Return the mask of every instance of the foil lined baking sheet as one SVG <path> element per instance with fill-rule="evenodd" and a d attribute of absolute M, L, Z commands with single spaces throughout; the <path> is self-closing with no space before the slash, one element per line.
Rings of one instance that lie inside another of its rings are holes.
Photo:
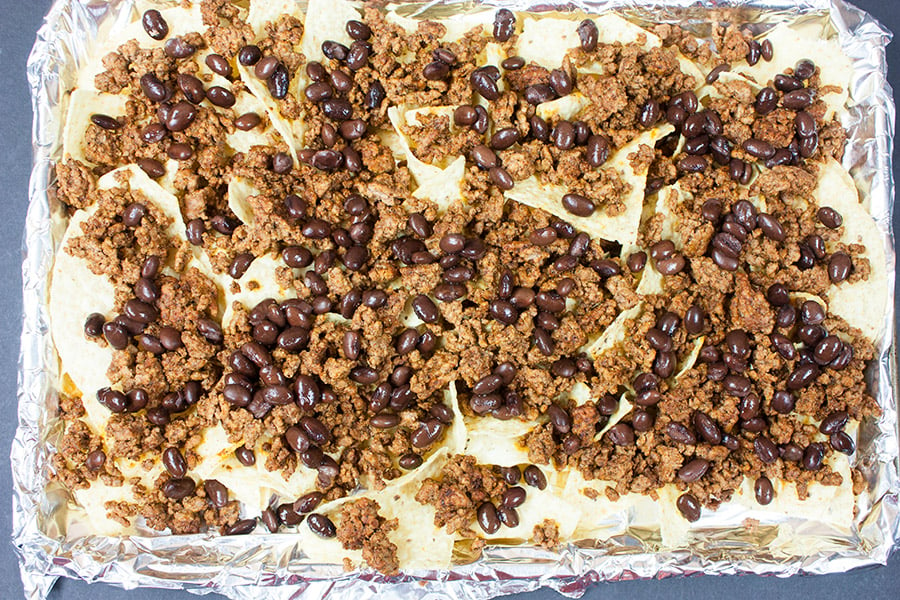
<path fill-rule="evenodd" d="M 18 428 L 10 454 L 14 479 L 13 536 L 27 599 L 45 598 L 57 577 L 72 577 L 129 587 L 146 586 L 185 589 L 198 595 L 216 591 L 234 599 L 366 598 L 388 593 L 398 598 L 485 598 L 548 587 L 577 598 L 594 582 L 688 574 L 754 573 L 787 576 L 799 573 L 830 573 L 885 562 L 900 534 L 900 454 L 896 398 L 897 382 L 893 308 L 894 258 L 891 219 L 893 200 L 891 161 L 895 108 L 886 76 L 885 48 L 892 35 L 869 15 L 840 0 L 760 0 L 726 2 L 677 0 L 660 5 L 647 0 L 613 0 L 562 2 L 528 0 L 475 2 L 467 1 L 406 2 L 401 11 L 408 16 L 441 17 L 489 5 L 521 10 L 583 9 L 590 12 L 614 10 L 638 24 L 666 22 L 683 25 L 700 38 L 708 36 L 710 20 L 752 24 L 758 33 L 777 23 L 799 19 L 829 22 L 854 67 L 850 93 L 852 107 L 845 123 L 849 137 L 844 159 L 883 233 L 891 301 L 885 319 L 887 331 L 868 375 L 884 415 L 861 425 L 855 465 L 865 475 L 870 488 L 858 499 L 853 531 L 846 535 L 811 526 L 794 533 L 821 550 L 788 561 L 767 551 L 763 536 L 726 526 L 708 530 L 706 539 L 682 551 L 656 553 L 637 530 L 597 544 L 579 543 L 554 552 L 532 547 L 487 548 L 479 561 L 444 571 L 424 571 L 390 578 L 374 572 L 345 573 L 340 565 L 309 564 L 292 534 L 233 536 L 198 535 L 119 538 L 65 535 L 67 493 L 50 480 L 50 457 L 63 429 L 57 417 L 57 360 L 50 336 L 46 300 L 49 274 L 62 231 L 59 204 L 53 196 L 53 162 L 58 155 L 65 107 L 59 105 L 60 94 L 73 81 L 101 22 L 129 22 L 135 0 L 56 0 L 38 33 L 27 67 L 34 109 L 33 143 L 34 159 L 30 184 L 23 259 L 24 315 L 18 379 Z"/>

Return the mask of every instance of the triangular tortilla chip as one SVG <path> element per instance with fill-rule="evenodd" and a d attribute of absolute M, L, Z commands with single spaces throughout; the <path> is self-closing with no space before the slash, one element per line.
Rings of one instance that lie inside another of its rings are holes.
<path fill-rule="evenodd" d="M 113 117 L 119 117 L 125 114 L 128 96 L 80 89 L 74 89 L 68 99 L 68 108 L 63 133 L 62 149 L 63 157 L 75 159 L 90 165 L 96 164 L 87 159 L 84 152 L 85 132 L 90 124 L 92 115 L 101 114 Z"/>
<path fill-rule="evenodd" d="M 388 111 L 388 116 L 398 136 L 398 140 L 405 153 L 408 167 L 418 186 L 412 195 L 418 198 L 431 200 L 437 204 L 442 211 L 446 210 L 452 203 L 462 201 L 461 183 L 465 173 L 465 157 L 460 156 L 455 159 L 444 169 L 423 162 L 415 157 L 402 130 L 404 123 L 402 116 L 407 110 L 401 111 L 399 107 L 390 107 Z"/>
<path fill-rule="evenodd" d="M 465 446 L 465 454 L 475 456 L 478 462 L 482 464 L 495 464 L 507 467 L 529 463 L 528 452 L 520 440 L 540 423 L 536 421 L 522 421 L 518 419 L 500 420 L 489 416 L 477 417 L 466 418 L 467 440 Z"/>
<path fill-rule="evenodd" d="M 335 41 L 349 47 L 353 41 L 346 30 L 346 23 L 350 20 L 359 20 L 361 16 L 360 9 L 362 4 L 345 0 L 309 0 L 307 7 L 301 50 L 308 61 L 318 61 L 324 59 L 322 51 L 322 43 L 326 41 Z"/>
<path fill-rule="evenodd" d="M 521 181 L 517 181 L 512 189 L 505 192 L 505 196 L 526 205 L 544 210 L 570 223 L 576 228 L 589 234 L 592 238 L 618 241 L 623 245 L 636 244 L 638 229 L 643 206 L 643 193 L 646 183 L 646 169 L 636 173 L 627 156 L 637 151 L 642 144 L 652 148 L 659 139 L 675 129 L 669 124 L 643 133 L 617 151 L 608 161 L 607 166 L 618 171 L 622 180 L 631 187 L 624 199 L 625 209 L 621 214 L 614 216 L 607 216 L 602 213 L 588 217 L 582 217 L 571 214 L 562 206 L 562 197 L 570 191 L 566 187 L 550 184 L 542 184 L 535 175 Z"/>
<path fill-rule="evenodd" d="M 813 194 L 819 206 L 830 206 L 843 216 L 843 224 L 840 242 L 844 244 L 863 244 L 866 250 L 861 255 L 869 260 L 870 270 L 868 278 L 852 284 L 845 282 L 831 286 L 826 295 L 830 312 L 844 318 L 851 326 L 856 327 L 872 342 L 878 342 L 885 329 L 885 318 L 890 294 L 885 250 L 883 244 L 884 234 L 874 219 L 859 202 L 858 191 L 849 173 L 835 160 L 828 158 L 820 168 L 818 187 Z"/>
<path fill-rule="evenodd" d="M 764 39 L 771 41 L 774 49 L 772 61 L 761 60 L 752 67 L 743 62 L 732 67 L 735 72 L 751 76 L 762 87 L 776 75 L 794 67 L 799 60 L 807 57 L 820 67 L 820 87 L 831 86 L 840 86 L 841 91 L 827 93 L 821 96 L 827 107 L 825 117 L 826 121 L 836 114 L 841 118 L 846 112 L 849 87 L 853 72 L 850 60 L 843 50 L 837 37 L 822 39 L 823 33 L 821 26 L 810 24 L 792 26 L 783 23 L 776 26 L 765 35 Z"/>

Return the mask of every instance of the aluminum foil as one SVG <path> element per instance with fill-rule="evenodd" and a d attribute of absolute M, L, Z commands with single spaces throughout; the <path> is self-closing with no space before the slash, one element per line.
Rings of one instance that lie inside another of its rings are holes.
<path fill-rule="evenodd" d="M 370 598 L 387 592 L 398 598 L 487 598 L 549 586 L 567 596 L 579 597 L 593 582 L 678 575 L 755 573 L 788 576 L 800 573 L 832 573 L 870 564 L 884 564 L 900 534 L 900 460 L 896 397 L 897 383 L 893 312 L 894 260 L 891 220 L 893 193 L 891 162 L 895 108 L 886 78 L 885 48 L 892 35 L 869 15 L 840 0 L 780 0 L 720 1 L 670 0 L 663 6 L 648 0 L 613 0 L 562 2 L 523 0 L 480 3 L 532 11 L 579 8 L 593 12 L 616 10 L 637 23 L 667 22 L 682 24 L 702 38 L 709 34 L 709 20 L 753 23 L 760 31 L 772 24 L 800 18 L 829 22 L 855 67 L 850 92 L 853 107 L 846 123 L 850 138 L 844 159 L 880 226 L 887 255 L 891 303 L 885 318 L 887 332 L 868 376 L 884 415 L 861 425 L 856 465 L 868 479 L 870 489 L 857 501 L 858 513 L 850 536 L 814 527 L 794 532 L 825 549 L 789 560 L 769 554 L 762 543 L 747 543 L 747 532 L 732 528 L 709 529 L 707 539 L 684 551 L 655 553 L 636 535 L 623 535 L 599 544 L 570 545 L 555 553 L 537 548 L 488 548 L 479 561 L 447 571 L 422 572 L 389 578 L 374 572 L 345 573 L 339 565 L 309 564 L 291 534 L 220 537 L 208 535 L 115 538 L 65 535 L 66 493 L 50 480 L 50 456 L 62 430 L 57 415 L 57 360 L 49 332 L 46 293 L 54 252 L 61 236 L 60 208 L 53 194 L 53 163 L 59 151 L 62 128 L 60 93 L 72 81 L 101 22 L 109 20 L 129 21 L 135 0 L 56 0 L 40 30 L 26 67 L 34 108 L 34 162 L 30 183 L 23 260 L 24 314 L 18 381 L 18 429 L 10 452 L 14 479 L 13 536 L 27 599 L 44 599 L 59 576 L 104 582 L 128 588 L 146 586 L 185 589 L 198 595 L 216 591 L 234 599 L 323 597 Z M 404 13 L 438 17 L 479 7 L 477 1 L 406 2 Z"/>

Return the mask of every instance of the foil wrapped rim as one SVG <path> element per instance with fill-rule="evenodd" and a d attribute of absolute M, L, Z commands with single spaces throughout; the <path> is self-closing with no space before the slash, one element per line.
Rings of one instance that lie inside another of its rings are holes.
<path fill-rule="evenodd" d="M 409 15 L 442 16 L 486 6 L 535 11 L 581 9 L 592 12 L 615 10 L 637 23 L 666 22 L 690 26 L 708 22 L 711 10 L 727 11 L 761 27 L 796 18 L 829 20 L 854 68 L 850 94 L 856 101 L 845 124 L 849 134 L 844 163 L 869 200 L 870 209 L 884 235 L 891 303 L 885 316 L 887 328 L 868 376 L 884 415 L 861 426 L 856 464 L 868 481 L 852 534 L 838 537 L 834 531 L 802 531 L 802 535 L 827 536 L 833 543 L 829 549 L 785 562 L 756 545 L 709 545 L 671 552 L 648 553 L 637 535 L 616 536 L 595 548 L 571 544 L 557 552 L 531 547 L 487 547 L 481 560 L 446 571 L 427 571 L 390 578 L 371 571 L 344 573 L 341 566 L 294 561 L 301 553 L 291 534 L 255 535 L 224 538 L 212 535 L 113 538 L 98 536 L 65 538 L 59 525 L 65 520 L 66 493 L 49 479 L 53 440 L 59 436 L 56 387 L 58 364 L 50 336 L 46 300 L 48 279 L 59 238 L 51 217 L 61 209 L 53 194 L 53 165 L 62 131 L 61 92 L 81 64 L 101 21 L 128 22 L 136 0 L 55 0 L 40 30 L 26 66 L 33 107 L 33 159 L 23 252 L 23 323 L 18 375 L 18 426 L 10 454 L 13 477 L 13 539 L 27 599 L 44 599 L 59 576 L 110 583 L 129 589 L 141 586 L 183 589 L 200 594 L 216 591 L 234 599 L 319 597 L 368 598 L 387 592 L 399 598 L 487 598 L 546 587 L 575 598 L 595 582 L 689 574 L 763 574 L 832 573 L 866 565 L 885 563 L 900 533 L 900 443 L 897 426 L 897 362 L 894 329 L 893 183 L 891 165 L 895 108 L 887 77 L 885 48 L 892 34 L 865 12 L 841 0 L 734 0 L 727 2 L 685 0 L 507 1 L 440 0 L 403 2 Z M 714 538 L 727 542 L 727 530 L 717 529 Z"/>

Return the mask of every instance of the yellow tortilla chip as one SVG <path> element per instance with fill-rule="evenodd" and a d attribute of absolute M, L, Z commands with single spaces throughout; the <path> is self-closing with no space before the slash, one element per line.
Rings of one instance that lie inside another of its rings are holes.
<path fill-rule="evenodd" d="M 576 91 L 572 93 L 557 99 L 539 104 L 535 109 L 536 114 L 544 120 L 553 120 L 557 119 L 572 120 L 591 102 L 584 95 Z"/>
<path fill-rule="evenodd" d="M 91 313 L 98 312 L 109 318 L 113 317 L 114 301 L 114 288 L 106 277 L 92 273 L 83 259 L 74 257 L 64 250 L 72 239 L 82 235 L 81 225 L 95 213 L 97 208 L 96 204 L 85 210 L 77 211 L 70 221 L 55 257 L 48 294 L 51 332 L 61 363 L 61 374 L 66 374 L 80 393 L 86 413 L 85 421 L 95 433 L 102 433 L 109 418 L 109 410 L 101 406 L 96 398 L 96 391 L 111 385 L 106 373 L 114 352 L 110 346 L 102 347 L 97 343 L 86 338 L 83 332 L 85 320 Z M 130 165 L 110 172 L 98 181 L 99 189 L 107 189 L 125 184 L 132 190 L 142 192 L 147 200 L 174 219 L 167 232 L 170 237 L 183 239 L 183 224 L 175 197 L 165 191 L 136 166 Z"/>
<path fill-rule="evenodd" d="M 630 334 L 630 329 L 627 323 L 637 318 L 643 311 L 643 301 L 632 308 L 621 312 L 597 339 L 587 344 L 583 349 L 596 360 L 600 355 L 618 345 Z"/>
<path fill-rule="evenodd" d="M 322 51 L 322 43 L 329 40 L 338 42 L 349 47 L 353 41 L 346 30 L 346 23 L 350 20 L 359 20 L 361 16 L 360 9 L 362 4 L 345 0 L 309 0 L 307 7 L 301 50 L 308 61 L 316 61 L 324 58 Z"/>
<path fill-rule="evenodd" d="M 638 150 L 642 144 L 652 148 L 659 139 L 674 130 L 670 124 L 643 133 L 624 146 L 610 158 L 606 166 L 619 171 L 622 180 L 631 187 L 624 199 L 625 209 L 621 214 L 614 216 L 607 216 L 603 214 L 582 217 L 571 214 L 562 206 L 562 197 L 570 191 L 564 186 L 541 183 L 535 175 L 521 181 L 516 182 L 514 187 L 504 193 L 506 197 L 526 205 L 544 210 L 570 223 L 579 230 L 584 231 L 594 238 L 618 241 L 624 246 L 636 244 L 638 229 L 643 208 L 643 193 L 646 183 L 646 170 L 636 172 L 629 161 L 628 156 Z"/>
<path fill-rule="evenodd" d="M 462 201 L 461 183 L 465 172 L 465 157 L 460 156 L 450 162 L 445 169 L 425 163 L 416 158 L 411 150 L 402 130 L 404 123 L 402 115 L 407 111 L 401 111 L 399 107 L 392 107 L 387 110 L 389 118 L 398 136 L 398 141 L 404 151 L 409 169 L 418 186 L 412 195 L 418 198 L 431 200 L 437 204 L 442 211 L 446 210 L 452 203 Z"/>
<path fill-rule="evenodd" d="M 63 157 L 75 159 L 90 165 L 96 164 L 87 159 L 84 152 L 85 132 L 91 123 L 91 116 L 95 114 L 102 114 L 114 117 L 125 115 L 128 96 L 80 89 L 75 89 L 68 98 L 68 108 L 63 133 L 62 147 Z"/>
<path fill-rule="evenodd" d="M 467 440 L 465 446 L 465 454 L 475 456 L 478 462 L 482 464 L 495 464 L 506 467 L 529 463 L 528 451 L 521 442 L 522 438 L 540 423 L 536 421 L 522 421 L 518 419 L 500 420 L 489 416 L 466 418 L 466 426 Z"/>
<path fill-rule="evenodd" d="M 527 15 L 523 19 L 523 29 L 518 41 L 517 53 L 528 62 L 532 62 L 551 69 L 560 67 L 567 51 L 580 45 L 580 40 L 577 29 L 584 15 L 572 15 L 567 18 L 563 16 L 543 17 L 535 18 Z M 608 44 L 619 42 L 623 44 L 637 43 L 641 34 L 647 38 L 642 46 L 646 49 L 661 46 L 661 40 L 655 35 L 615 14 L 609 13 L 592 18 L 597 26 L 599 43 Z"/>
<path fill-rule="evenodd" d="M 888 311 L 889 285 L 885 250 L 883 244 L 884 234 L 876 222 L 859 201 L 858 190 L 848 172 L 836 161 L 830 158 L 820 168 L 818 187 L 813 194 L 819 206 L 830 206 L 843 216 L 843 223 L 840 242 L 844 244 L 861 244 L 866 247 L 861 256 L 869 260 L 870 272 L 867 279 L 852 284 L 844 282 L 830 286 L 826 295 L 829 311 L 844 318 L 850 325 L 859 329 L 873 343 L 880 339 L 885 329 L 885 317 Z"/>
<path fill-rule="evenodd" d="M 657 503 L 647 495 L 637 494 L 629 494 L 622 496 L 616 501 L 611 501 L 605 494 L 606 487 L 616 488 L 615 482 L 597 480 L 586 480 L 580 471 L 574 469 L 569 473 L 562 495 L 577 511 L 579 518 L 576 528 L 572 535 L 572 540 L 592 540 L 605 541 L 614 536 L 632 533 L 643 539 L 649 537 L 647 532 L 657 530 L 660 522 L 660 512 Z"/>
<path fill-rule="evenodd" d="M 733 65 L 734 71 L 751 77 L 762 87 L 776 75 L 794 67 L 799 60 L 807 58 L 813 61 L 820 69 L 820 88 L 828 86 L 838 86 L 840 91 L 827 93 L 821 96 L 827 107 L 825 119 L 829 120 L 835 113 L 840 119 L 845 113 L 849 87 L 853 71 L 850 60 L 843 51 L 837 37 L 822 39 L 824 33 L 820 25 L 809 23 L 798 25 L 790 25 L 782 23 L 774 27 L 764 38 L 771 41 L 774 49 L 772 61 L 761 60 L 752 67 L 744 63 Z"/>
<path fill-rule="evenodd" d="M 234 293 L 231 289 L 231 284 L 235 281 L 226 275 L 217 275 L 219 286 L 225 292 L 225 309 L 222 320 L 223 328 L 230 322 L 234 314 L 233 303 L 238 302 L 251 309 L 264 299 L 275 298 L 280 300 L 296 297 L 297 293 L 293 287 L 283 288 L 274 278 L 275 269 L 285 266 L 278 253 L 272 253 L 255 258 L 241 278 L 236 281 L 240 287 L 240 291 Z"/>

